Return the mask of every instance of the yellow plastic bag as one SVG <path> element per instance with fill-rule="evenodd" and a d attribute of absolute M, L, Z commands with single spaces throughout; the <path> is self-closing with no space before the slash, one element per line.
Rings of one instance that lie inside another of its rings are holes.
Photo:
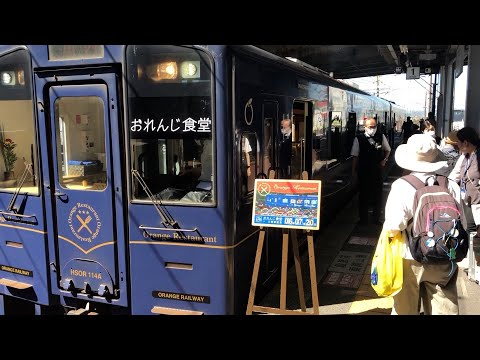
<path fill-rule="evenodd" d="M 371 274 L 371 285 L 375 291 L 380 296 L 392 296 L 396 294 L 402 289 L 403 281 L 403 262 L 402 255 L 404 247 L 403 240 L 404 232 L 398 232 L 394 237 L 390 237 L 390 234 L 388 230 L 382 230 L 372 261 Z"/>

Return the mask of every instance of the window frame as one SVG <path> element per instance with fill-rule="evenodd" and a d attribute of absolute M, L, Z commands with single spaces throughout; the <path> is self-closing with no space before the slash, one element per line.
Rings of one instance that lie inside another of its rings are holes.
<path fill-rule="evenodd" d="M 178 46 L 178 48 L 190 49 L 196 51 L 201 52 L 208 58 L 210 65 L 210 110 L 211 116 L 212 164 L 212 176 L 211 201 L 206 203 L 186 202 L 161 200 L 162 204 L 171 206 L 196 207 L 217 207 L 218 203 L 217 168 L 217 159 L 216 146 L 217 142 L 216 129 L 216 67 L 215 60 L 211 53 L 202 47 L 194 46 Z M 130 73 L 126 70 L 133 64 L 129 64 L 127 55 L 130 48 L 137 45 L 127 45 L 124 49 L 124 70 L 127 75 L 124 78 L 125 90 L 124 94 L 125 98 L 125 138 L 126 148 L 130 149 L 132 144 L 129 129 L 130 124 L 128 120 L 130 107 L 129 96 L 130 91 L 133 91 L 128 84 Z M 151 200 L 147 197 L 146 199 L 137 199 L 134 195 L 134 181 L 132 176 L 128 176 L 128 195 L 130 204 L 152 204 Z M 126 151 L 127 174 L 131 174 L 132 168 L 132 157 L 130 153 Z M 141 46 L 164 46 L 162 45 L 140 45 Z"/>

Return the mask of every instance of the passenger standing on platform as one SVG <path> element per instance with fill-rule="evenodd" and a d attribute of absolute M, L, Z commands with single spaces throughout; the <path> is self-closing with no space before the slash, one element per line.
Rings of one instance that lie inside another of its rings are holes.
<path fill-rule="evenodd" d="M 478 151 L 480 147 L 480 139 L 475 129 L 468 127 L 464 127 L 457 132 L 458 146 L 461 153 L 449 177 L 460 184 L 461 195 L 464 212 L 467 224 L 464 224 L 465 229 L 470 232 L 477 231 L 477 237 L 480 237 L 480 170 L 478 164 Z"/>
<path fill-rule="evenodd" d="M 401 291 L 393 297 L 394 302 L 392 310 L 392 315 L 419 315 L 420 298 L 423 299 L 424 314 L 459 315 L 458 298 L 456 285 L 458 270 L 458 265 L 454 263 L 454 270 L 451 263 L 439 265 L 433 265 L 423 264 L 414 260 L 411 254 L 408 244 L 404 244 L 403 263 L 403 286 Z M 408 170 L 423 182 L 431 184 L 435 181 L 435 172 L 447 164 L 444 154 L 440 150 L 431 136 L 424 134 L 416 134 L 411 136 L 406 144 L 402 144 L 396 149 L 395 158 L 397 165 Z M 385 210 L 385 220 L 383 228 L 390 231 L 392 235 L 399 231 L 407 230 L 407 237 L 411 236 L 414 200 L 416 189 L 404 179 L 400 178 L 392 183 L 391 190 L 387 199 Z M 460 201 L 460 190 L 455 181 L 449 179 L 448 186 L 449 191 L 459 203 Z"/>
<path fill-rule="evenodd" d="M 423 131 L 424 133 L 429 135 L 433 137 L 438 145 L 439 143 L 440 145 L 441 138 L 435 134 L 435 131 L 436 123 L 434 119 L 428 119 L 424 121 L 425 125 L 425 129 Z"/>
<path fill-rule="evenodd" d="M 412 135 L 413 131 L 413 123 L 411 119 L 411 117 L 407 117 L 406 121 L 402 124 L 402 129 L 401 134 L 403 134 L 403 143 L 406 143 L 409 137 Z"/>
<path fill-rule="evenodd" d="M 412 131 L 411 135 L 416 134 L 422 134 L 422 133 L 419 129 L 419 125 L 415 124 L 412 123 Z"/>
<path fill-rule="evenodd" d="M 291 169 L 292 147 L 292 124 L 291 119 L 286 118 L 281 121 L 281 138 L 279 146 L 279 165 L 280 171 L 279 178 L 288 179 L 291 177 Z"/>
<path fill-rule="evenodd" d="M 420 119 L 419 122 L 419 129 L 421 133 L 424 133 L 426 128 L 425 120 L 424 119 Z"/>
<path fill-rule="evenodd" d="M 451 131 L 446 138 L 443 139 L 439 147 L 446 157 L 448 162 L 446 167 L 442 168 L 436 173 L 448 177 L 453 169 L 460 155 L 457 144 L 458 140 L 457 135 L 457 131 Z"/>
<path fill-rule="evenodd" d="M 377 124 L 375 118 L 370 118 L 365 121 L 365 133 L 357 135 L 353 143 L 351 154 L 353 156 L 352 169 L 352 175 L 354 179 L 358 176 L 359 188 L 359 210 L 360 224 L 364 224 L 368 223 L 368 212 L 369 202 L 372 201 L 374 205 L 373 217 L 374 223 L 380 224 L 380 211 L 382 200 L 382 188 L 383 186 L 382 171 L 385 166 L 389 156 L 391 149 L 385 136 L 377 131 Z"/>

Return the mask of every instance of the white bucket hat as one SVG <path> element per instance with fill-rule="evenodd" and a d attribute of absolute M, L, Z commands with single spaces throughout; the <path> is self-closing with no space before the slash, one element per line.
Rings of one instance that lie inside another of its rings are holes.
<path fill-rule="evenodd" d="M 395 158 L 397 165 L 405 169 L 418 172 L 434 172 L 447 165 L 447 159 L 440 149 L 438 148 L 436 143 L 432 136 L 427 134 L 415 134 L 410 136 L 406 144 L 403 144 L 398 147 L 395 152 Z"/>

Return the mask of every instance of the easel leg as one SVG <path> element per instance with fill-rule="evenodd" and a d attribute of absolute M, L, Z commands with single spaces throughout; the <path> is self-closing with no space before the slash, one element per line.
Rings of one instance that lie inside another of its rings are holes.
<path fill-rule="evenodd" d="M 281 283 L 280 304 L 280 309 L 285 310 L 286 308 L 286 300 L 287 274 L 288 252 L 288 244 L 289 232 L 287 228 L 282 230 L 283 233 L 282 238 L 283 238 L 282 243 L 282 254 L 281 277 Z"/>
<path fill-rule="evenodd" d="M 303 312 L 306 312 L 306 307 L 304 290 L 302 274 L 298 245 L 296 229 L 291 229 L 292 245 L 293 250 L 295 266 L 297 279 L 297 283 L 301 308 Z"/>
<path fill-rule="evenodd" d="M 312 299 L 313 313 L 319 316 L 319 302 L 318 297 L 317 280 L 316 276 L 315 257 L 314 251 L 313 236 L 311 231 L 307 231 L 307 235 L 309 262 L 310 271 L 311 285 Z"/>
<path fill-rule="evenodd" d="M 263 248 L 264 241 L 265 235 L 265 231 L 262 227 L 259 234 L 259 238 L 255 260 L 249 296 L 247 308 L 246 315 L 251 315 L 252 313 L 254 302 L 255 295 L 259 269 L 261 256 Z"/>
<path fill-rule="evenodd" d="M 0 315 L 5 315 L 5 308 L 4 299 L 4 295 L 0 295 Z"/>

